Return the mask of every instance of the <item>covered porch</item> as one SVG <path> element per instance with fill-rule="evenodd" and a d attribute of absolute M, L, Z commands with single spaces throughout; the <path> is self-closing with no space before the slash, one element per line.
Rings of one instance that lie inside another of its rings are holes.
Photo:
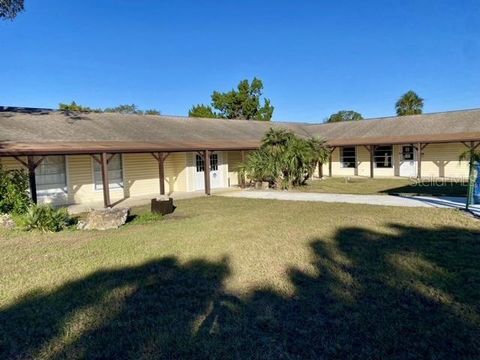
<path fill-rule="evenodd" d="M 2 159 L 10 158 L 11 167 L 23 167 L 28 173 L 32 202 L 45 202 L 42 197 L 45 185 L 40 181 L 40 191 L 37 182 L 44 177 L 56 177 L 58 169 L 45 173 L 45 167 L 50 164 L 52 158 L 64 158 L 60 162 L 64 184 L 55 186 L 65 192 L 65 202 L 56 205 L 68 205 L 72 210 L 104 207 L 140 205 L 159 195 L 167 195 L 176 198 L 193 197 L 203 195 L 209 195 L 213 192 L 223 190 L 231 185 L 230 176 L 239 176 L 228 168 L 228 154 L 235 154 L 235 164 L 245 159 L 245 152 L 252 149 L 213 148 L 200 150 L 182 148 L 166 150 L 157 145 L 157 151 L 146 152 L 145 149 L 119 148 L 99 153 L 76 149 L 61 150 L 56 148 L 22 150 L 2 155 Z M 232 186 L 241 185 L 240 181 L 234 181 Z"/>

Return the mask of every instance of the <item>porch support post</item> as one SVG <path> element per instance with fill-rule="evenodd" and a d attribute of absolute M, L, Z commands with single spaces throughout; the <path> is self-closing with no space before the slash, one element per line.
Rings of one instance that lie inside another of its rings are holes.
<path fill-rule="evenodd" d="M 242 189 L 245 188 L 246 183 L 245 174 L 242 174 L 241 177 L 240 182 L 240 186 Z M 241 161 L 243 165 L 245 162 L 245 152 L 243 149 L 241 152 Z"/>
<path fill-rule="evenodd" d="M 205 192 L 206 196 L 211 194 L 210 183 L 210 151 L 205 149 L 204 154 L 204 176 Z"/>
<path fill-rule="evenodd" d="M 329 177 L 332 177 L 333 173 L 332 172 L 332 155 L 336 147 L 334 146 L 333 148 L 332 146 L 329 152 L 328 166 L 329 172 Z"/>
<path fill-rule="evenodd" d="M 32 201 L 36 204 L 37 202 L 37 192 L 35 174 L 35 170 L 39 164 L 43 161 L 44 157 L 45 156 L 41 156 L 39 160 L 35 161 L 33 156 L 29 155 L 28 157 L 27 155 L 27 162 L 26 162 L 19 157 L 17 156 L 13 156 L 16 160 L 26 167 L 28 171 L 29 179 L 30 192 Z"/>
<path fill-rule="evenodd" d="M 374 178 L 374 155 L 375 145 L 364 145 L 368 152 L 369 150 L 370 158 L 370 178 Z"/>
<path fill-rule="evenodd" d="M 374 178 L 374 147 L 372 144 L 370 147 L 370 177 L 373 178 Z"/>
<path fill-rule="evenodd" d="M 106 154 L 105 152 L 101 154 L 101 166 L 102 180 L 103 190 L 104 204 L 105 208 L 111 207 L 110 196 L 109 187 L 108 166 L 108 161 L 107 152 Z"/>
<path fill-rule="evenodd" d="M 420 179 L 421 179 L 422 176 L 421 173 L 422 153 L 422 145 L 423 144 L 419 143 L 417 145 L 417 178 Z"/>
<path fill-rule="evenodd" d="M 37 204 L 37 191 L 35 173 L 36 165 L 33 156 L 28 156 L 27 158 L 29 181 L 31 197 L 33 203 Z"/>
<path fill-rule="evenodd" d="M 158 163 L 159 177 L 159 183 L 160 195 L 165 195 L 165 178 L 164 163 L 169 154 L 169 153 L 158 152 L 156 153 L 152 153 L 152 156 L 156 159 Z"/>

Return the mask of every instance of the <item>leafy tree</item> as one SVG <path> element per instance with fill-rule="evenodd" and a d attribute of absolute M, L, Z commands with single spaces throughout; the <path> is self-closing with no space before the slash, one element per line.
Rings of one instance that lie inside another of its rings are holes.
<path fill-rule="evenodd" d="M 149 110 L 145 110 L 144 113 L 146 115 L 161 115 L 161 112 L 159 110 L 153 109 L 147 109 Z"/>
<path fill-rule="evenodd" d="M 188 116 L 190 117 L 211 118 L 216 118 L 218 117 L 216 113 L 212 110 L 211 106 L 200 104 L 192 106 L 192 107 L 189 111 Z"/>
<path fill-rule="evenodd" d="M 59 106 L 59 110 L 69 112 L 102 112 L 102 110 L 100 109 L 92 109 L 89 107 L 84 106 L 76 104 L 76 103 L 77 102 L 73 101 L 69 104 L 65 103 L 60 103 Z"/>
<path fill-rule="evenodd" d="M 333 122 L 352 121 L 361 120 L 363 119 L 363 116 L 359 113 L 355 111 L 351 110 L 341 110 L 336 113 L 332 114 L 327 120 L 326 122 L 330 123 Z"/>
<path fill-rule="evenodd" d="M 197 116 L 198 113 L 204 117 L 214 117 L 230 119 L 262 120 L 267 121 L 271 120 L 273 114 L 274 108 L 271 104 L 269 99 L 264 99 L 263 106 L 261 104 L 263 85 L 261 80 L 254 78 L 251 83 L 247 79 L 243 80 L 238 84 L 237 89 L 226 92 L 222 92 L 214 91 L 211 96 L 212 101 L 211 106 L 219 112 L 215 113 L 211 107 L 203 105 L 195 105 L 189 112 L 190 116 Z"/>
<path fill-rule="evenodd" d="M 314 138 L 305 139 L 297 136 L 290 131 L 281 129 L 277 130 L 271 128 L 264 136 L 260 149 L 251 153 L 245 163 L 240 166 L 242 176 L 246 175 L 251 179 L 255 181 L 267 181 L 273 186 L 279 188 L 287 189 L 293 186 L 297 186 L 304 185 L 307 180 L 311 177 L 318 162 L 325 162 L 328 157 L 328 153 L 324 141 Z"/>
<path fill-rule="evenodd" d="M 118 113 L 127 114 L 143 114 L 143 111 L 139 110 L 137 106 L 134 104 L 123 104 L 112 108 L 106 108 L 105 107 L 104 112 Z"/>
<path fill-rule="evenodd" d="M 15 18 L 18 13 L 23 11 L 24 9 L 24 0 L 0 0 L 0 18 L 12 20 Z"/>
<path fill-rule="evenodd" d="M 410 90 L 401 96 L 399 100 L 395 104 L 397 115 L 400 116 L 422 114 L 424 102 L 424 99 L 418 96 L 414 91 Z"/>

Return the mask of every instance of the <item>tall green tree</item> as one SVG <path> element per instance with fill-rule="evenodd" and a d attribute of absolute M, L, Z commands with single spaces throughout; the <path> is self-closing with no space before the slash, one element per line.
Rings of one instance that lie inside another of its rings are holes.
<path fill-rule="evenodd" d="M 271 120 L 273 114 L 274 108 L 271 104 L 269 99 L 263 97 L 263 104 L 262 106 L 263 83 L 260 79 L 254 78 L 250 83 L 247 79 L 240 81 L 236 90 L 232 89 L 231 91 L 225 92 L 214 91 L 211 96 L 212 101 L 211 103 L 212 107 L 203 105 L 195 105 L 189 112 L 189 116 L 196 116 L 200 114 L 204 117 L 215 117 L 229 119 L 234 119 L 257 120 L 267 121 Z M 213 109 L 217 110 L 216 113 Z"/>
<path fill-rule="evenodd" d="M 327 120 L 326 122 L 330 123 L 333 122 L 352 121 L 361 120 L 363 119 L 363 116 L 359 113 L 355 111 L 351 110 L 341 110 L 336 113 L 332 114 Z"/>
<path fill-rule="evenodd" d="M 190 117 L 211 118 L 218 118 L 217 114 L 213 111 L 212 107 L 207 105 L 202 104 L 198 104 L 198 105 L 191 106 L 193 107 L 189 110 L 188 116 Z"/>
<path fill-rule="evenodd" d="M 424 99 L 414 92 L 415 91 L 410 90 L 401 96 L 399 100 L 395 104 L 397 116 L 401 116 L 422 114 L 424 102 Z"/>
<path fill-rule="evenodd" d="M 13 20 L 20 11 L 21 13 L 24 9 L 24 0 L 0 0 L 0 19 L 4 19 Z"/>

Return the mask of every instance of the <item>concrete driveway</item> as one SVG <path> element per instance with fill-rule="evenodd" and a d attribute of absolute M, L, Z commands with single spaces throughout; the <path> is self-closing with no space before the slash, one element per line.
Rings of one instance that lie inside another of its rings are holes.
<path fill-rule="evenodd" d="M 271 199 L 293 201 L 308 201 L 340 203 L 365 204 L 370 205 L 392 206 L 413 207 L 426 207 L 445 208 L 464 209 L 466 198 L 456 197 L 434 197 L 418 196 L 406 197 L 386 195 L 362 195 L 340 194 L 310 193 L 282 191 L 268 191 L 244 190 L 235 192 L 219 194 L 220 196 L 233 197 L 264 199 Z M 480 205 L 471 206 L 471 209 L 477 216 L 480 216 Z"/>

